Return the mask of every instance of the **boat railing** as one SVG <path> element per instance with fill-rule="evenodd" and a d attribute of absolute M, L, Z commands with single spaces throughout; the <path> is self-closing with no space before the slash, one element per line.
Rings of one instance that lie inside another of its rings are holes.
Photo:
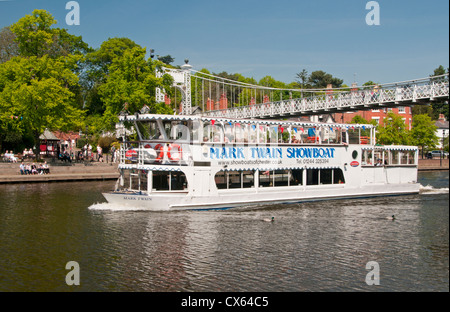
<path fill-rule="evenodd" d="M 129 141 L 120 145 L 120 164 L 131 164 L 144 165 L 155 164 L 159 165 L 184 166 L 188 165 L 190 158 L 190 151 L 186 149 L 183 151 L 183 146 L 186 142 L 183 143 L 175 140 L 168 141 L 158 140 L 154 140 L 150 141 Z"/>

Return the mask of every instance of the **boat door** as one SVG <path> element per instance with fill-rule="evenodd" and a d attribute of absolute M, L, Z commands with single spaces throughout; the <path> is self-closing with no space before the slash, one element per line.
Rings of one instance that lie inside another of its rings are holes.
<path fill-rule="evenodd" d="M 208 167 L 203 168 L 199 167 L 196 167 L 194 171 L 193 180 L 193 194 L 197 195 L 198 196 L 206 196 L 211 195 L 211 185 L 215 182 L 211 180 L 211 169 Z"/>

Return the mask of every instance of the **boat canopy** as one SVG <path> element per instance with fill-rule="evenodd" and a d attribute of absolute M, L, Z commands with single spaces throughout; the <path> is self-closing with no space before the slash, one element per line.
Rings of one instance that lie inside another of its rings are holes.
<path fill-rule="evenodd" d="M 225 124 L 230 123 L 249 124 L 272 125 L 302 126 L 311 127 L 315 126 L 328 127 L 347 129 L 372 129 L 376 127 L 371 124 L 350 124 L 328 123 L 312 122 L 308 121 L 278 120 L 250 119 L 240 119 L 222 118 L 204 117 L 197 115 L 172 115 L 150 114 L 141 114 L 137 113 L 133 115 L 123 115 L 119 116 L 119 121 L 154 121 L 158 120 L 167 121 L 201 121 L 203 122 Z"/>

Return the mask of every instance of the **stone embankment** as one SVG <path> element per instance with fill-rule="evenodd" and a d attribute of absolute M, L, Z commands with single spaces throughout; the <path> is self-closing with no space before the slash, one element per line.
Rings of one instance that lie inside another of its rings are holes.
<path fill-rule="evenodd" d="M 50 174 L 21 175 L 19 168 L 20 163 L 0 163 L 0 183 L 14 183 L 47 182 L 70 181 L 104 180 L 113 180 L 119 178 L 119 173 L 117 167 L 118 163 L 105 163 L 92 162 L 88 163 L 49 163 Z"/>
<path fill-rule="evenodd" d="M 419 159 L 419 171 L 436 170 L 449 170 L 449 159 Z"/>

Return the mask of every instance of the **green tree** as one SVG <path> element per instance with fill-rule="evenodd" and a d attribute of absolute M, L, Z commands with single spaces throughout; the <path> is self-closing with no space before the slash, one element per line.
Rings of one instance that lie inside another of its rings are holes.
<path fill-rule="evenodd" d="M 409 131 L 406 130 L 406 126 L 404 121 L 401 116 L 396 115 L 392 112 L 388 112 L 387 116 L 384 120 L 384 126 L 379 126 L 377 133 L 377 143 L 385 145 L 410 145 L 410 138 Z"/>
<path fill-rule="evenodd" d="M 309 76 L 308 82 L 311 84 L 312 88 L 318 88 L 322 89 L 327 87 L 328 84 L 332 84 L 333 88 L 338 88 L 342 85 L 343 81 L 343 80 L 332 76 L 332 75 L 325 72 L 321 70 L 319 70 L 311 73 L 310 78 Z"/>
<path fill-rule="evenodd" d="M 296 78 L 301 79 L 298 81 L 297 79 L 298 84 L 300 85 L 302 89 L 306 87 L 305 83 L 307 82 L 309 78 L 308 73 L 306 69 L 303 69 L 302 71 L 296 74 Z"/>
<path fill-rule="evenodd" d="M 20 55 L 25 57 L 34 56 L 41 57 L 45 55 L 52 57 L 66 56 L 72 54 L 85 54 L 91 50 L 87 44 L 83 42 L 82 38 L 69 34 L 66 29 L 52 28 L 57 22 L 50 13 L 44 10 L 34 10 L 31 15 L 27 15 L 11 26 L 10 28 L 15 37 L 15 41 L 17 42 Z"/>
<path fill-rule="evenodd" d="M 413 121 L 411 133 L 411 143 L 414 145 L 420 146 L 422 151 L 422 158 L 425 151 L 436 147 L 439 139 L 436 134 L 437 128 L 434 123 L 432 119 L 426 114 L 422 114 L 413 116 Z"/>
<path fill-rule="evenodd" d="M 105 113 L 103 117 L 103 127 L 106 129 L 112 129 L 114 125 L 118 120 L 118 114 L 123 110 L 133 113 L 138 111 L 145 105 L 149 106 L 150 112 L 155 113 L 162 108 L 156 102 L 155 95 L 157 86 L 169 90 L 173 82 L 173 78 L 169 74 L 164 74 L 162 78 L 155 77 L 155 69 L 163 64 L 158 61 L 146 60 L 145 57 L 146 52 L 144 48 L 136 47 L 130 50 L 126 50 L 121 57 L 114 58 L 112 63 L 109 67 L 109 75 L 107 81 L 99 87 L 99 93 L 105 106 Z"/>
<path fill-rule="evenodd" d="M 168 55 L 164 56 L 159 56 L 157 57 L 159 61 L 160 61 L 166 64 L 170 64 L 174 62 L 175 60 L 171 55 Z"/>
<path fill-rule="evenodd" d="M 64 58 L 53 59 L 45 55 L 41 58 L 33 56 L 25 58 L 16 57 L 0 65 L 0 125 L 2 132 L 11 127 L 19 136 L 28 130 L 33 134 L 34 144 L 38 144 L 40 136 L 46 128 L 53 130 L 79 130 L 82 125 L 83 112 L 75 107 L 74 95 L 70 90 L 70 86 L 77 84 L 78 78 L 72 71 L 79 57 L 71 56 Z M 13 120 L 17 115 L 16 124 L 12 125 L 9 119 Z"/>
<path fill-rule="evenodd" d="M 115 58 L 121 58 L 126 51 L 136 47 L 142 48 L 129 38 L 110 38 L 101 44 L 100 48 L 87 54 L 84 60 L 85 70 L 80 73 L 80 84 L 82 88 L 83 103 L 88 112 L 88 115 L 93 115 L 89 120 L 89 125 L 95 129 L 97 128 L 101 128 L 99 120 L 105 111 L 105 107 L 100 94 L 99 95 L 100 88 L 107 80 L 109 73 L 109 68 Z"/>
<path fill-rule="evenodd" d="M 359 115 L 357 115 L 353 117 L 350 123 L 353 124 L 369 124 L 376 125 L 376 121 L 374 120 L 369 121 L 365 119 L 361 116 Z"/>

